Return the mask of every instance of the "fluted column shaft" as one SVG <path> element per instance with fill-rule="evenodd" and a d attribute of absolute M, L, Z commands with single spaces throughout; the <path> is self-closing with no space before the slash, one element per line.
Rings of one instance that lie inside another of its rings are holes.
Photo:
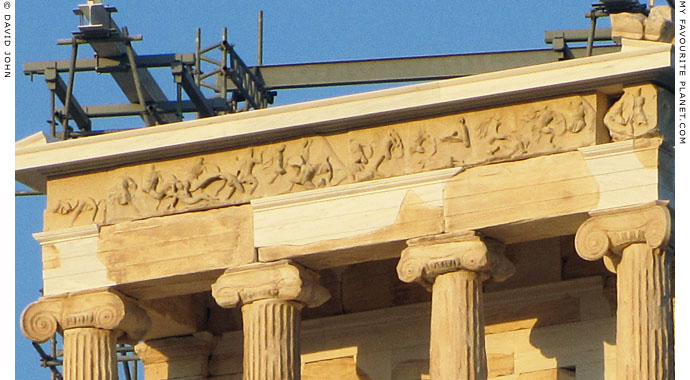
<path fill-rule="evenodd" d="M 617 268 L 618 275 L 617 352 L 617 371 L 619 379 L 632 380 L 652 380 L 673 378 L 673 328 L 671 305 L 670 272 L 666 253 L 660 249 L 652 249 L 646 244 L 632 244 L 623 250 L 621 260 Z"/>
<path fill-rule="evenodd" d="M 116 341 L 113 331 L 89 327 L 87 328 L 73 328 L 64 331 L 64 356 L 63 360 L 64 376 L 64 380 L 118 380 L 118 376 L 116 350 Z"/>
<path fill-rule="evenodd" d="M 296 380 L 300 378 L 300 357 L 299 338 L 300 312 L 302 305 L 294 302 L 272 299 L 266 299 L 253 302 L 242 307 L 244 342 L 244 356 L 243 361 L 244 373 L 243 380 Z"/>
<path fill-rule="evenodd" d="M 482 302 L 482 282 L 480 276 L 474 272 L 461 270 L 455 272 L 439 275 L 433 285 L 432 300 L 430 350 L 430 374 L 432 379 L 462 379 L 475 380 L 487 378 L 487 364 L 484 343 L 484 326 Z"/>
<path fill-rule="evenodd" d="M 487 364 L 484 337 L 484 322 L 482 304 L 482 281 L 492 277 L 500 282 L 513 275 L 514 267 L 502 254 L 503 246 L 496 241 L 484 238 L 473 232 L 466 233 L 446 234 L 414 239 L 407 242 L 408 246 L 402 253 L 397 268 L 399 278 L 405 282 L 418 282 L 432 291 L 430 338 L 430 374 L 432 380 L 487 380 Z"/>

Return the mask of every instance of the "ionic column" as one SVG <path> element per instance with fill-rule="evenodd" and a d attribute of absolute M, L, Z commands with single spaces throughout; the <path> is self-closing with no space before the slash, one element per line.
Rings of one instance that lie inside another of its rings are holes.
<path fill-rule="evenodd" d="M 242 305 L 244 342 L 243 373 L 243 380 L 300 380 L 300 369 L 299 331 L 301 310 L 304 306 L 313 307 L 319 306 L 329 299 L 328 291 L 318 284 L 318 276 L 314 273 L 288 261 L 284 260 L 278 262 L 253 264 L 227 270 L 212 286 L 212 294 L 218 304 L 226 308 Z"/>
<path fill-rule="evenodd" d="M 150 321 L 145 312 L 130 299 L 112 291 L 103 291 L 95 293 L 75 294 L 58 298 L 42 298 L 28 306 L 23 312 L 21 318 L 21 330 L 27 338 L 40 343 L 47 341 L 57 330 L 61 330 L 64 338 L 63 375 L 65 380 L 118 380 L 116 349 L 116 343 L 121 342 L 136 342 L 141 338 L 149 327 Z"/>
<path fill-rule="evenodd" d="M 671 297 L 670 259 L 664 249 L 670 237 L 671 218 L 665 202 L 655 203 L 595 213 L 579 228 L 575 240 L 576 250 L 581 257 L 587 260 L 603 259 L 608 269 L 617 274 L 617 378 L 628 380 L 664 380 L 673 378 L 673 327 Z"/>
<path fill-rule="evenodd" d="M 487 380 L 487 366 L 484 342 L 484 325 L 482 299 L 482 282 L 491 277 L 501 282 L 513 274 L 515 268 L 503 255 L 503 246 L 494 240 L 483 238 L 472 232 L 456 234 L 446 234 L 414 239 L 407 242 L 408 246 L 402 253 L 397 269 L 399 278 L 405 282 L 419 282 L 432 291 L 430 347 L 430 375 L 432 380 Z"/>

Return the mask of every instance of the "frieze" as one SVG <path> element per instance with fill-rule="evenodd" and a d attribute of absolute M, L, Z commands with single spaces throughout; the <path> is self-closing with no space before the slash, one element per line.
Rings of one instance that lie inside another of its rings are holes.
<path fill-rule="evenodd" d="M 597 98 L 600 94 L 574 96 L 393 124 L 325 136 L 314 136 L 206 155 L 138 165 L 75 177 L 51 180 L 46 218 L 46 230 L 89 224 L 106 224 L 195 210 L 242 204 L 257 198 L 454 167 L 465 167 L 569 150 L 595 144 Z"/>

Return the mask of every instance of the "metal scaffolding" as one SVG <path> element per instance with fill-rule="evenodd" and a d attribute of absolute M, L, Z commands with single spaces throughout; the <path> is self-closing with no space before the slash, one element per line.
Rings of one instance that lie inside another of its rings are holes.
<path fill-rule="evenodd" d="M 40 356 L 40 363 L 41 367 L 50 368 L 50 380 L 63 380 L 63 376 L 59 369 L 63 364 L 63 350 L 58 348 L 58 342 L 57 335 L 55 334 L 48 340 L 49 350 L 47 354 L 42 346 L 35 342 L 31 343 Z M 125 380 L 138 380 L 139 357 L 134 353 L 134 349 L 131 345 L 117 344 L 117 360 L 121 365 L 121 369 L 124 376 Z"/>

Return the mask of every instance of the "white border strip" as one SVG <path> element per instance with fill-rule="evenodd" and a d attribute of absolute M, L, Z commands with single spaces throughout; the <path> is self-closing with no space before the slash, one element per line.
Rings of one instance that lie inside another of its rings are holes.
<path fill-rule="evenodd" d="M 16 61 L 15 46 L 16 39 L 15 34 L 15 0 L 3 0 L 2 13 L 2 42 L 0 52 L 2 59 L 0 74 L 0 122 L 4 137 L 2 141 L 8 145 L 3 152 L 4 159 L 2 160 L 3 172 L 1 187 L 8 200 L 15 195 L 8 193 L 14 187 L 12 171 L 14 170 L 13 143 L 15 139 L 15 79 L 18 65 Z M 2 273 L 4 293 L 9 300 L 5 300 L 5 307 L 12 307 L 12 312 L 3 313 L 2 323 L 5 327 L 2 336 L 3 342 L 15 341 L 14 329 L 9 326 L 15 326 L 14 316 L 15 298 L 15 254 L 14 223 L 15 205 L 13 201 L 5 204 L 3 225 L 4 241 L 8 250 L 4 256 Z M 1 362 L 8 373 L 4 373 L 2 377 L 14 378 L 15 366 L 15 354 L 14 350 L 5 350 L 6 357 Z"/>
<path fill-rule="evenodd" d="M 675 1 L 675 52 L 674 56 L 675 78 L 675 99 L 674 103 L 675 125 L 674 145 L 675 149 L 675 252 L 680 253 L 675 256 L 675 272 L 681 275 L 675 276 L 676 296 L 675 320 L 682 323 L 675 323 L 676 341 L 675 359 L 676 367 L 676 378 L 681 379 L 690 378 L 690 361 L 681 359 L 687 357 L 690 337 L 687 324 L 681 322 L 690 316 L 687 305 L 690 298 L 686 292 L 690 286 L 688 278 L 685 274 L 688 267 L 688 256 L 684 254 L 690 247 L 690 238 L 686 232 L 690 226 L 688 219 L 688 181 L 686 177 L 687 166 L 690 162 L 690 138 L 687 134 L 687 128 L 690 123 L 687 110 L 690 105 L 689 91 L 688 58 L 688 8 L 685 1 Z"/>

